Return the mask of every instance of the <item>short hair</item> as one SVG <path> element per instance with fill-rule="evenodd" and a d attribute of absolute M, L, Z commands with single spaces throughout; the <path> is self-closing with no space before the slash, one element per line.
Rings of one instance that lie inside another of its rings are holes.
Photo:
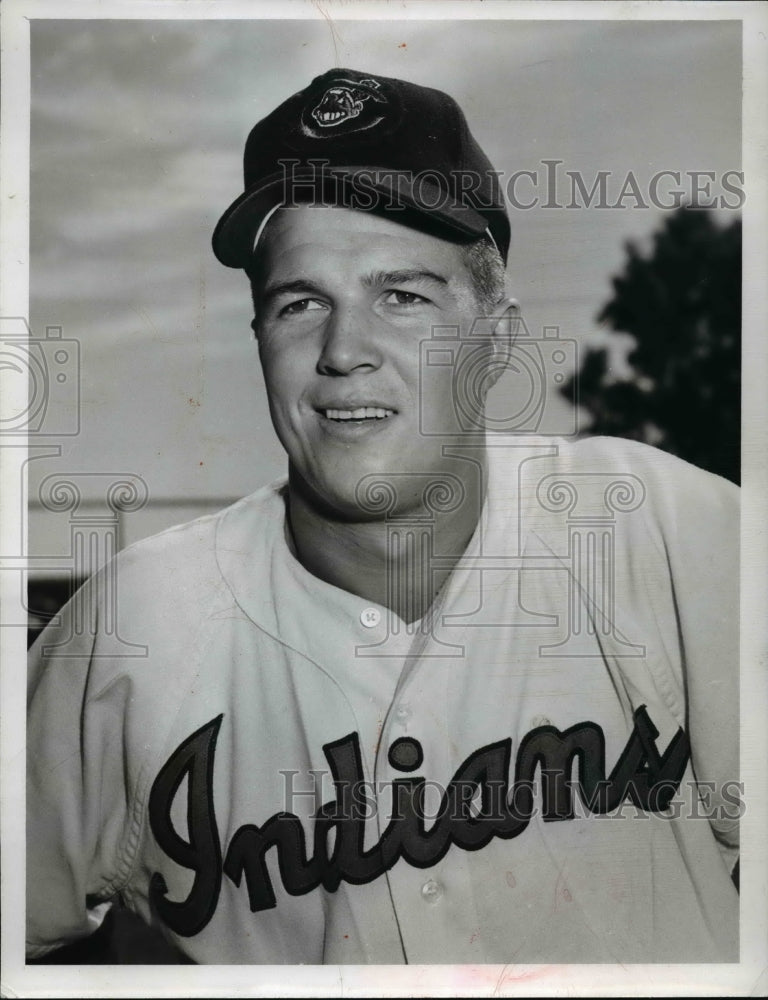
<path fill-rule="evenodd" d="M 469 273 L 478 306 L 484 315 L 488 315 L 505 296 L 505 266 L 498 248 L 489 236 L 484 235 L 477 240 L 462 248 L 462 256 Z"/>
<path fill-rule="evenodd" d="M 483 315 L 488 315 L 505 296 L 505 266 L 499 250 L 491 238 L 485 234 L 477 240 L 461 247 L 461 254 L 469 275 L 478 307 Z M 246 273 L 249 279 L 255 316 L 258 312 L 260 271 L 258 255 L 255 255 Z"/>

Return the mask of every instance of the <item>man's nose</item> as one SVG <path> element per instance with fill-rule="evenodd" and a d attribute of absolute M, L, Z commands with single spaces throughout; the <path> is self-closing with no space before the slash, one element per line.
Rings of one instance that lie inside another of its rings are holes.
<path fill-rule="evenodd" d="M 371 313 L 349 307 L 341 307 L 337 306 L 329 317 L 324 327 L 322 348 L 317 368 L 322 375 L 347 375 L 356 372 L 375 371 L 381 366 L 383 358 L 379 346 L 382 331 L 378 330 L 379 321 Z"/>

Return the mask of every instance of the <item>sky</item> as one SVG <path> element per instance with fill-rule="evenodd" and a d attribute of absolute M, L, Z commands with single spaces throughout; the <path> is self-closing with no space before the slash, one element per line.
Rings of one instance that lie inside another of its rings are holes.
<path fill-rule="evenodd" d="M 666 212 L 627 196 L 617 209 L 546 207 L 547 160 L 559 160 L 555 199 L 560 206 L 571 200 L 566 171 L 578 171 L 590 188 L 599 171 L 607 171 L 608 202 L 614 203 L 630 170 L 647 202 L 649 181 L 659 170 L 680 171 L 688 191 L 687 171 L 712 171 L 714 196 L 727 196 L 720 179 L 741 167 L 740 25 L 738 21 L 586 22 L 498 20 L 432 21 L 330 21 L 314 20 L 193 21 L 41 20 L 31 26 L 30 324 L 37 338 L 53 325 L 80 345 L 80 433 L 62 439 L 62 456 L 30 463 L 30 497 L 51 471 L 139 474 L 147 484 L 151 505 L 133 518 L 129 539 L 144 535 L 184 516 L 250 492 L 284 473 L 286 458 L 271 428 L 253 339 L 248 285 L 243 275 L 217 263 L 209 239 L 220 214 L 242 190 L 242 149 L 251 126 L 315 76 L 336 65 L 409 80 L 446 91 L 460 102 L 475 136 L 506 181 L 517 171 L 532 171 L 513 189 L 520 202 L 539 195 L 537 208 L 511 208 L 512 240 L 508 271 L 509 292 L 518 298 L 532 336 L 553 325 L 577 348 L 614 341 L 594 318 L 611 294 L 611 277 L 621 271 L 627 239 L 645 244 Z M 71 418 L 71 400 L 53 392 L 46 417 L 52 429 Z M 554 399 L 552 413 L 567 425 L 573 419 L 565 401 Z M 50 545 L 42 528 L 32 529 L 33 550 Z M 735 210 L 725 207 L 718 213 L 728 222 Z M 673 185 L 668 179 L 658 187 L 664 197 Z"/>

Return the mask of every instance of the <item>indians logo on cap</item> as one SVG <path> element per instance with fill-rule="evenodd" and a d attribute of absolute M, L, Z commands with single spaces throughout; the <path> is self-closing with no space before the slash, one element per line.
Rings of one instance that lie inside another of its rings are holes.
<path fill-rule="evenodd" d="M 317 138 L 351 133 L 369 129 L 378 124 L 385 118 L 384 111 L 389 102 L 381 92 L 381 83 L 371 78 L 366 78 L 359 81 L 354 81 L 340 77 L 334 84 L 326 89 L 318 102 L 304 112 L 302 116 L 305 131 Z"/>

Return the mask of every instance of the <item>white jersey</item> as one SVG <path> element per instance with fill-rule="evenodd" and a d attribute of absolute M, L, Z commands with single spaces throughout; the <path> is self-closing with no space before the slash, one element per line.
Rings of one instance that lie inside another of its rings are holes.
<path fill-rule="evenodd" d="M 734 486 L 656 450 L 613 438 L 575 442 L 491 438 L 488 496 L 475 536 L 425 619 L 408 625 L 386 609 L 317 579 L 302 567 L 286 542 L 284 485 L 269 486 L 225 510 L 136 544 L 118 556 L 115 600 L 103 570 L 37 643 L 30 688 L 28 826 L 28 941 L 32 958 L 90 931 L 115 893 L 198 963 L 432 963 L 737 961 L 739 899 L 730 876 L 737 850 L 738 513 Z M 392 524 L 392 531 L 429 543 L 429 518 Z"/>

